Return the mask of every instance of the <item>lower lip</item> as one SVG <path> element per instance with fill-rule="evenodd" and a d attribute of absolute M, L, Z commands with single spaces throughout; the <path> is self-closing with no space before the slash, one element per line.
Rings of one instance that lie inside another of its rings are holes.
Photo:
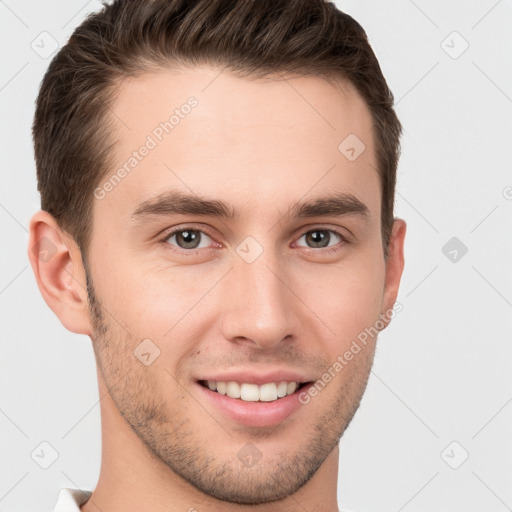
<path fill-rule="evenodd" d="M 292 394 L 276 400 L 272 402 L 263 402 L 259 401 L 253 402 L 244 401 L 240 399 L 235 399 L 211 390 L 197 382 L 198 386 L 207 400 L 211 400 L 215 406 L 232 419 L 244 425 L 257 427 L 272 426 L 280 423 L 297 410 L 303 405 L 299 400 L 299 395 L 307 390 L 313 383 L 308 384 L 302 387 Z"/>

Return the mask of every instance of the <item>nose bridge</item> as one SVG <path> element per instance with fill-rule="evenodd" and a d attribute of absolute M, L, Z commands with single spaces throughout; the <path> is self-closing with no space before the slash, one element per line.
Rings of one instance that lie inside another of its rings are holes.
<path fill-rule="evenodd" d="M 240 243 L 234 258 L 233 271 L 229 273 L 229 279 L 226 283 L 226 296 L 230 296 L 223 311 L 223 327 L 225 339 L 232 340 L 245 337 L 262 348 L 269 347 L 278 343 L 287 336 L 296 334 L 296 325 L 295 306 L 292 302 L 293 295 L 286 285 L 286 277 L 282 272 L 283 264 L 275 250 L 267 249 L 254 258 L 256 247 L 251 240 Z"/>

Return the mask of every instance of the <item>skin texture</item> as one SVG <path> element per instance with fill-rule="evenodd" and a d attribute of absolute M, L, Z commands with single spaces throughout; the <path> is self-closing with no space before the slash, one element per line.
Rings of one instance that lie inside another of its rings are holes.
<path fill-rule="evenodd" d="M 76 243 L 47 212 L 37 212 L 31 219 L 29 249 L 45 236 L 56 246 L 56 254 L 44 262 L 28 251 L 42 296 L 68 330 L 90 336 L 96 357 L 102 420 L 102 464 L 98 484 L 91 498 L 82 508 L 83 512 L 140 510 L 165 511 L 234 511 L 281 512 L 302 509 L 319 512 L 337 512 L 338 442 L 359 406 L 373 362 L 376 338 L 372 338 L 312 401 L 274 427 L 248 427 L 231 420 L 202 397 L 196 381 L 203 375 L 234 369 L 261 372 L 271 368 L 296 369 L 314 381 L 345 352 L 359 333 L 373 324 L 394 305 L 404 264 L 403 249 L 406 226 L 403 220 L 395 219 L 387 263 L 383 255 L 380 220 L 381 193 L 376 166 L 370 112 L 354 88 L 346 82 L 334 84 L 316 77 L 242 79 L 218 68 L 204 66 L 149 74 L 121 83 L 113 108 L 118 142 L 113 170 L 120 168 L 153 130 L 193 95 L 198 103 L 127 176 L 101 199 L 94 199 L 92 240 L 85 268 Z M 169 189 L 224 201 L 241 211 L 236 221 L 197 215 L 154 216 L 136 220 L 131 213 L 143 202 Z M 283 217 L 293 203 L 329 194 L 335 190 L 353 194 L 369 208 L 367 221 L 361 215 L 329 216 L 290 220 Z M 351 132 L 364 142 L 366 149 L 355 161 L 349 161 L 337 147 Z M 180 234 L 165 238 L 164 230 L 175 227 L 199 230 L 200 248 L 190 250 Z M 150 339 L 161 352 L 148 367 L 133 354 L 143 339 Z M 263 253 L 249 264 L 235 250 L 250 235 L 260 244 Z M 254 466 L 244 466 L 236 454 L 250 442 L 263 454 Z M 315 230 L 337 230 L 352 240 L 346 244 L 331 231 L 327 248 L 309 234 Z"/>

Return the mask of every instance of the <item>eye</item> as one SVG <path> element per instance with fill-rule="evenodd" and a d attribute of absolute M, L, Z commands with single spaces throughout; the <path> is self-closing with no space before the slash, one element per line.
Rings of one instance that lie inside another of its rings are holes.
<path fill-rule="evenodd" d="M 337 231 L 331 229 L 318 228 L 310 230 L 302 235 L 299 239 L 305 238 L 306 242 L 312 245 L 306 245 L 306 247 L 316 249 L 321 249 L 334 246 L 328 244 L 332 241 L 336 242 L 336 238 L 344 243 L 348 243 L 348 239 L 343 235 Z M 330 235 L 335 234 L 334 238 Z M 303 245 L 297 244 L 300 246 L 304 247 Z"/>
<path fill-rule="evenodd" d="M 185 228 L 185 229 L 176 230 L 167 234 L 163 241 L 166 242 L 174 238 L 178 248 L 186 251 L 189 250 L 201 249 L 209 246 L 203 244 L 204 239 L 211 239 L 204 231 L 196 229 Z"/>
<path fill-rule="evenodd" d="M 166 246 L 173 246 L 173 250 L 179 253 L 186 254 L 197 254 L 199 249 L 206 249 L 212 247 L 212 236 L 203 230 L 197 229 L 190 227 L 183 227 L 166 233 L 161 242 Z M 346 244 L 350 243 L 349 239 L 341 233 L 333 229 L 319 228 L 314 228 L 304 233 L 298 240 L 304 239 L 308 245 L 303 245 L 298 243 L 294 244 L 299 247 L 305 247 L 310 250 L 319 249 L 328 249 L 323 251 L 315 251 L 321 253 L 330 253 L 338 251 Z M 223 246 L 215 241 L 214 246 L 219 247 Z"/>

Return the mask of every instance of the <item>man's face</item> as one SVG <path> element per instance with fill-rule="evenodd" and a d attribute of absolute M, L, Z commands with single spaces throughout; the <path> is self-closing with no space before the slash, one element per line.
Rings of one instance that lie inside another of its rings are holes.
<path fill-rule="evenodd" d="M 286 497 L 308 481 L 335 447 L 357 409 L 369 375 L 375 348 L 375 338 L 369 338 L 365 346 L 307 403 L 277 421 L 258 413 L 243 420 L 229 413 L 216 392 L 205 389 L 198 381 L 236 371 L 248 376 L 292 370 L 306 381 L 317 381 L 349 348 L 360 333 L 374 324 L 390 305 L 384 302 L 385 274 L 380 219 L 381 195 L 374 151 L 370 111 L 348 83 L 339 88 L 315 77 L 268 81 L 244 79 L 206 67 L 148 75 L 123 83 L 113 107 L 118 142 L 112 172 L 102 181 L 93 208 L 93 232 L 88 261 L 93 297 L 94 346 L 100 374 L 122 416 L 141 439 L 165 465 L 200 490 L 221 500 L 243 503 L 262 503 Z M 205 214 L 178 214 L 163 206 L 135 215 L 142 205 L 173 192 L 225 203 L 239 215 L 229 219 Z M 338 194 L 351 195 L 367 207 L 367 215 L 360 212 L 294 217 L 293 204 Z M 103 185 L 144 144 L 151 148 L 111 187 Z M 355 134 L 366 148 L 355 160 L 337 148 L 348 135 Z M 224 397 L 225 402 L 277 409 L 280 401 L 255 403 Z M 168 132 L 156 129 L 177 110 L 179 121 Z M 181 108 L 191 96 L 198 102 L 192 108 Z"/>

